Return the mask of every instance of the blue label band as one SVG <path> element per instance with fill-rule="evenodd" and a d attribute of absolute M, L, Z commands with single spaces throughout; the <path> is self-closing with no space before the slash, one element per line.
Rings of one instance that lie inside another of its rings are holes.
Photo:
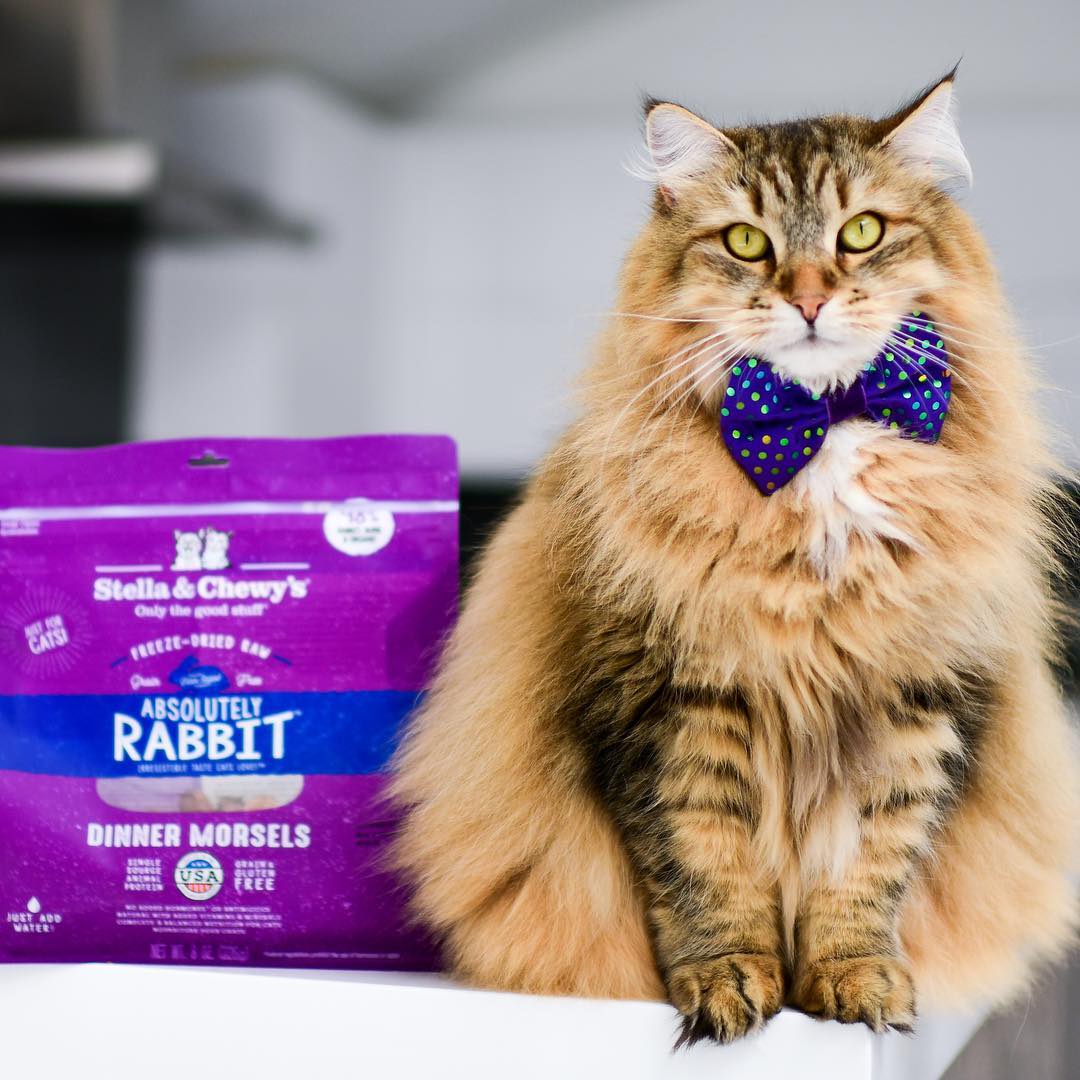
<path fill-rule="evenodd" d="M 199 695 L 74 695 L 0 696 L 0 769 L 42 774 L 89 777 L 260 775 L 278 774 L 351 775 L 382 771 L 395 749 L 405 719 L 422 697 L 421 693 L 394 691 L 333 692 Z"/>

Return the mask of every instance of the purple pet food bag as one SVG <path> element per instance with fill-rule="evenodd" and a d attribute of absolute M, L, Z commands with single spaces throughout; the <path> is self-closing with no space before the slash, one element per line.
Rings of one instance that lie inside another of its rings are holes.
<path fill-rule="evenodd" d="M 444 437 L 374 436 L 320 440 L 185 440 L 78 451 L 0 448 L 0 961 L 121 961 L 408 969 L 435 967 L 432 945 L 405 923 L 401 890 L 381 867 L 394 816 L 380 797 L 384 769 L 403 723 L 424 687 L 457 605 L 457 455 Z"/>

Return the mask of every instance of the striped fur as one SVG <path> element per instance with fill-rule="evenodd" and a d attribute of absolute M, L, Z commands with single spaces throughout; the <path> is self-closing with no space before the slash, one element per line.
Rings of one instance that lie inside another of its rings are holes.
<path fill-rule="evenodd" d="M 669 998 L 683 1014 L 683 1040 L 734 1038 L 761 1025 L 786 1002 L 823 1017 L 903 1029 L 913 1024 L 917 1005 L 1006 1001 L 1071 940 L 1076 905 L 1070 885 L 1077 806 L 1074 743 L 1048 669 L 1054 638 L 1052 530 L 1042 514 L 1050 467 L 1029 402 L 1029 364 L 1013 335 L 983 242 L 952 200 L 883 145 L 891 122 L 842 117 L 725 132 L 725 155 L 662 196 L 624 268 L 619 309 L 663 319 L 613 318 L 585 384 L 583 415 L 554 449 L 484 555 L 434 686 L 397 757 L 394 794 L 409 811 L 395 857 L 415 885 L 416 914 L 442 936 L 451 968 L 475 984 L 547 993 Z M 716 429 L 717 388 L 704 379 L 682 393 L 685 351 L 716 328 L 689 315 L 721 307 L 723 327 L 762 340 L 797 261 L 821 262 L 840 306 L 888 326 L 913 299 L 946 326 L 956 374 L 954 402 L 940 443 L 932 446 L 881 433 L 859 443 L 843 478 L 810 498 L 794 484 L 765 500 L 728 457 Z M 838 219 L 866 207 L 887 217 L 886 243 L 856 260 L 829 251 Z M 761 221 L 776 249 L 762 264 L 737 263 L 716 247 L 715 231 L 731 220 Z M 844 542 L 822 560 L 822 538 L 844 525 Z M 850 516 L 866 505 L 888 529 Z"/>

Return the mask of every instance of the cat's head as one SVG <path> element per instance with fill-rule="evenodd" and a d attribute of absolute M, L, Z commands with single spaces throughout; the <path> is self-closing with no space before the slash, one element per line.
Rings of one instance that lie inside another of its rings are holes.
<path fill-rule="evenodd" d="M 230 537 L 234 534 L 228 531 L 220 531 L 211 526 L 205 530 L 205 552 L 223 553 L 228 550 Z"/>
<path fill-rule="evenodd" d="M 202 550 L 202 536 L 201 532 L 174 530 L 176 549 L 178 555 L 200 554 Z"/>
<path fill-rule="evenodd" d="M 637 311 L 700 321 L 698 337 L 712 336 L 681 373 L 704 397 L 717 392 L 735 355 L 755 355 L 767 359 L 780 375 L 819 391 L 847 385 L 877 352 L 906 313 L 949 284 L 957 263 L 957 246 L 948 235 L 956 208 L 946 191 L 970 180 L 970 168 L 958 136 L 953 110 L 952 73 L 883 121 L 839 115 L 779 124 L 719 129 L 679 105 L 654 101 L 647 104 L 646 131 L 650 174 L 656 185 L 653 215 L 636 259 L 642 286 L 632 301 Z"/>

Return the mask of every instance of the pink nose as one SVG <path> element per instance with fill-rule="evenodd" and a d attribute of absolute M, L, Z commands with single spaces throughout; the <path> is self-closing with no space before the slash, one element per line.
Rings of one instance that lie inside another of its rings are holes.
<path fill-rule="evenodd" d="M 800 310 L 806 322 L 811 325 L 815 322 L 821 309 L 829 299 L 825 294 L 803 294 L 791 297 L 789 302 Z"/>

